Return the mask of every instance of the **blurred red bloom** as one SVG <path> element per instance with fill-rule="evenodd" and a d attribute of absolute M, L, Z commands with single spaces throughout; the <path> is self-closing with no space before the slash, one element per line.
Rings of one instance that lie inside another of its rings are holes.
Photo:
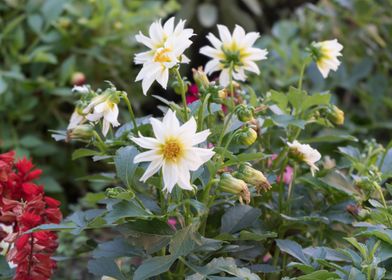
<path fill-rule="evenodd" d="M 44 187 L 36 184 L 32 181 L 38 178 L 42 173 L 41 169 L 36 169 L 31 161 L 24 158 L 15 162 L 15 153 L 12 151 L 4 154 L 0 154 L 0 225 L 8 226 L 12 228 L 11 232 L 7 232 L 0 226 L 0 242 L 3 241 L 9 245 L 6 251 L 6 258 L 11 264 L 16 266 L 14 280 L 46 280 L 50 278 L 56 265 L 55 261 L 51 259 L 57 248 L 57 236 L 54 232 L 48 231 L 41 231 L 30 233 L 25 233 L 33 228 L 43 224 L 56 223 L 60 223 L 62 219 L 62 215 L 59 208 L 60 202 L 44 194 Z"/>

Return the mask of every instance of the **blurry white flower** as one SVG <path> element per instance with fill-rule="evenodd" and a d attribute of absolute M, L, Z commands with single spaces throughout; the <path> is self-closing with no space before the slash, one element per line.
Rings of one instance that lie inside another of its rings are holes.
<path fill-rule="evenodd" d="M 67 130 L 69 130 L 73 129 L 77 126 L 84 120 L 84 116 L 80 114 L 79 113 L 77 107 L 72 114 L 70 120 L 69 124 L 67 128 Z"/>
<path fill-rule="evenodd" d="M 0 255 L 5 255 L 9 249 L 10 249 L 14 246 L 13 243 L 5 242 L 7 241 L 3 240 L 0 243 Z M 5 231 L 7 234 L 8 235 L 13 233 L 13 226 L 11 225 L 5 225 L 0 223 L 0 229 L 1 231 Z M 9 267 L 11 268 L 15 268 L 17 266 L 12 262 L 8 262 Z M 8 237 L 4 238 L 7 239 L 7 238 Z"/>
<path fill-rule="evenodd" d="M 88 93 L 89 92 L 89 88 L 85 85 L 81 86 L 74 86 L 72 90 L 72 92 L 84 93 Z"/>
<path fill-rule="evenodd" d="M 154 118 L 150 119 L 151 124 L 154 132 L 155 138 L 141 136 L 138 138 L 133 137 L 132 139 L 137 145 L 150 150 L 139 154 L 134 158 L 134 163 L 145 162 L 151 162 L 140 180 L 144 182 L 162 168 L 162 172 L 164 184 L 164 189 L 170 193 L 177 182 L 181 189 L 192 190 L 190 179 L 190 171 L 196 171 L 201 165 L 210 160 L 214 153 L 211 149 L 200 148 L 194 146 L 205 141 L 210 133 L 210 131 L 206 130 L 196 133 L 197 125 L 193 117 L 181 126 L 173 111 L 169 110 L 164 117 L 162 122 Z"/>
<path fill-rule="evenodd" d="M 229 83 L 229 73 L 231 65 L 233 66 L 233 79 L 243 81 L 246 79 L 245 70 L 258 74 L 261 73 L 255 61 L 263 60 L 267 58 L 268 51 L 265 49 L 254 48 L 253 45 L 260 36 L 258 32 L 251 32 L 246 34 L 244 30 L 241 26 L 236 25 L 233 34 L 231 34 L 226 26 L 222 25 L 218 25 L 220 40 L 214 35 L 211 32 L 207 37 L 213 46 L 205 46 L 200 49 L 200 53 L 212 58 L 205 66 L 205 70 L 207 74 L 210 74 L 217 71 L 221 71 L 219 79 L 221 85 L 226 87 Z"/>
<path fill-rule="evenodd" d="M 333 39 L 335 40 L 331 40 L 320 42 L 314 42 L 311 47 L 312 56 L 316 63 L 319 70 L 324 78 L 326 78 L 331 70 L 336 71 L 341 63 L 337 58 L 342 55 L 340 51 L 344 48 L 340 43 L 338 43 L 337 39 Z"/>
<path fill-rule="evenodd" d="M 161 20 L 152 23 L 149 29 L 149 37 L 145 36 L 141 32 L 136 36 L 136 40 L 151 49 L 149 50 L 135 55 L 135 63 L 144 65 L 136 78 L 136 82 L 142 80 L 143 93 L 146 94 L 152 83 L 156 80 L 162 87 L 166 89 L 169 77 L 169 70 L 180 63 L 188 63 L 189 59 L 182 53 L 192 44 L 190 37 L 193 36 L 193 29 L 184 28 L 185 24 L 185 20 L 180 20 L 178 24 L 174 27 L 174 17 L 172 17 L 162 26 Z"/>
<path fill-rule="evenodd" d="M 287 144 L 290 148 L 290 153 L 297 159 L 304 162 L 310 166 L 310 169 L 313 176 L 314 176 L 315 171 L 317 171 L 320 169 L 314 163 L 321 159 L 321 155 L 317 150 L 312 148 L 309 144 L 302 144 L 295 140 L 292 143 L 288 142 Z"/>
<path fill-rule="evenodd" d="M 110 94 L 102 94 L 93 98 L 89 105 L 83 110 L 83 113 L 86 114 L 86 119 L 90 121 L 95 122 L 103 118 L 102 135 L 106 136 L 109 130 L 110 124 L 115 128 L 121 124 L 117 121 L 119 110 L 117 104 L 113 99 Z M 91 114 L 90 112 L 93 108 L 93 112 Z"/>

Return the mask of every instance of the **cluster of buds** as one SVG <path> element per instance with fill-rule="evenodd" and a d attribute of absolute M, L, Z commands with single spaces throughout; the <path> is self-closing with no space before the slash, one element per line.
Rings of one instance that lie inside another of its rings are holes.
<path fill-rule="evenodd" d="M 236 114 L 239 120 L 243 122 L 249 122 L 254 120 L 254 108 L 251 106 L 249 106 L 242 104 L 236 108 Z"/>
<path fill-rule="evenodd" d="M 240 165 L 238 170 L 235 174 L 236 177 L 245 181 L 245 182 L 254 186 L 258 192 L 263 191 L 267 191 L 271 189 L 271 186 L 269 182 L 262 172 L 253 168 L 252 167 L 249 163 L 245 163 Z"/>
<path fill-rule="evenodd" d="M 60 202 L 52 198 L 45 195 L 43 187 L 35 184 L 34 181 L 41 175 L 42 171 L 34 168 L 30 160 L 22 159 L 15 162 L 15 152 L 10 152 L 0 155 L 0 223 L 0 243 L 2 244 L 1 253 L 5 255 L 7 260 L 11 266 L 16 267 L 14 280 L 38 279 L 43 280 L 50 279 L 56 264 L 51 258 L 58 246 L 57 239 L 57 235 L 53 232 L 47 231 L 28 232 L 39 225 L 52 223 L 59 224 L 62 219 L 62 215 L 59 209 Z"/>
<path fill-rule="evenodd" d="M 219 182 L 219 186 L 220 190 L 229 193 L 237 195 L 241 203 L 246 202 L 244 203 L 249 204 L 251 197 L 248 185 L 252 185 L 256 188 L 257 192 L 270 190 L 271 186 L 267 179 L 262 172 L 251 167 L 250 163 L 245 163 L 240 165 L 237 171 L 232 174 L 226 172 L 222 174 Z"/>

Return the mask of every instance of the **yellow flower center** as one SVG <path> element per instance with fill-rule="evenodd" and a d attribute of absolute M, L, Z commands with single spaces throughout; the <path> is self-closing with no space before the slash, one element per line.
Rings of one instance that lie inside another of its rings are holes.
<path fill-rule="evenodd" d="M 161 48 L 157 50 L 154 56 L 154 61 L 157 62 L 162 63 L 166 62 L 170 62 L 171 60 L 167 53 L 171 51 L 171 49 L 169 48 Z"/>
<path fill-rule="evenodd" d="M 173 161 L 177 161 L 180 158 L 184 151 L 182 143 L 177 139 L 174 139 L 172 138 L 165 141 L 165 142 L 161 147 L 161 153 L 162 153 L 165 160 Z"/>

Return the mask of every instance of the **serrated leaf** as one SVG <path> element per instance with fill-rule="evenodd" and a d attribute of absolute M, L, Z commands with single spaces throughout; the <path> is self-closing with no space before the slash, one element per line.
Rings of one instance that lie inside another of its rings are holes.
<path fill-rule="evenodd" d="M 111 224 L 121 219 L 128 218 L 150 218 L 152 217 L 152 213 L 144 209 L 140 206 L 136 200 L 124 200 L 112 206 L 114 207 L 108 212 L 104 218 L 107 222 L 107 223 Z"/>
<path fill-rule="evenodd" d="M 221 224 L 221 233 L 227 232 L 228 233 L 234 233 L 246 228 L 250 227 L 254 222 L 256 220 L 261 216 L 261 210 L 247 205 L 238 205 L 228 209 L 222 217 Z"/>
<path fill-rule="evenodd" d="M 117 175 L 121 180 L 124 184 L 126 186 L 130 188 L 133 184 L 133 181 L 136 169 L 138 166 L 138 164 L 135 164 L 133 161 L 135 157 L 139 152 L 138 151 L 135 147 L 131 146 L 126 146 L 128 147 L 123 147 L 118 150 L 117 149 L 116 155 L 114 159 L 117 173 Z"/>
<path fill-rule="evenodd" d="M 278 247 L 279 247 L 281 251 L 288 253 L 290 255 L 303 263 L 303 264 L 310 265 L 309 257 L 305 256 L 305 255 L 301 246 L 297 243 L 291 240 L 283 240 L 279 239 L 275 241 Z"/>
<path fill-rule="evenodd" d="M 166 256 L 153 257 L 143 262 L 136 270 L 134 276 L 133 280 L 142 280 L 149 279 L 149 278 L 163 273 L 169 270 L 173 263 L 175 262 L 176 258 L 174 258 L 170 255 Z"/>

